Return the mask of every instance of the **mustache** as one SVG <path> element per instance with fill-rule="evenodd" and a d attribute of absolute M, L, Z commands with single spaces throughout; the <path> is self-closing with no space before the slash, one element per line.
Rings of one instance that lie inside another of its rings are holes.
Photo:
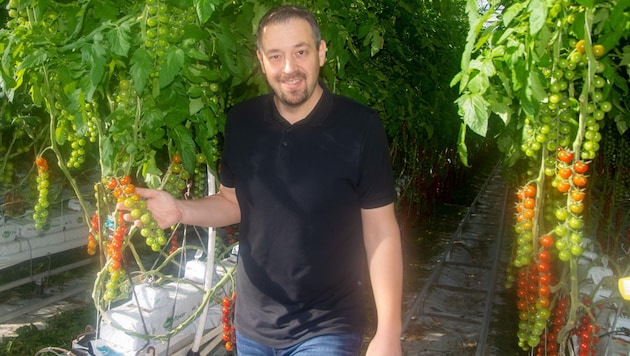
<path fill-rule="evenodd" d="M 306 79 L 306 75 L 304 73 L 300 72 L 294 72 L 296 73 L 286 74 L 282 74 L 279 79 L 282 81 L 287 81 L 297 79 Z"/>

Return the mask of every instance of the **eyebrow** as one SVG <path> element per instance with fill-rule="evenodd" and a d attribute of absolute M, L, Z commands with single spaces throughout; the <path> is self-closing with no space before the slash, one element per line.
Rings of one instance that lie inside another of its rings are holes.
<path fill-rule="evenodd" d="M 309 47 L 309 43 L 307 42 L 300 42 L 293 46 L 293 49 L 295 49 L 303 47 Z M 277 52 L 283 52 L 279 49 L 273 48 L 263 52 L 265 52 L 265 54 L 269 54 Z"/>

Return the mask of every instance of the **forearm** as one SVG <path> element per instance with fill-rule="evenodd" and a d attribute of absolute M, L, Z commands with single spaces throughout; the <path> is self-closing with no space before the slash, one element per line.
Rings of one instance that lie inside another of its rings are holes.
<path fill-rule="evenodd" d="M 399 337 L 402 331 L 401 329 L 402 283 L 402 258 L 400 240 L 398 236 L 392 236 L 382 240 L 374 250 L 369 260 L 369 270 L 377 314 L 377 331 L 394 333 Z"/>
<path fill-rule="evenodd" d="M 395 333 L 400 337 L 402 320 L 401 316 L 402 300 L 402 277 L 403 271 L 400 232 L 395 216 L 393 206 L 389 206 L 376 209 L 364 211 L 364 236 L 370 277 L 377 313 L 378 331 Z"/>
<path fill-rule="evenodd" d="M 238 205 L 223 193 L 221 192 L 213 195 L 194 200 L 177 200 L 177 206 L 181 215 L 180 223 L 190 225 L 209 227 L 221 227 L 235 224 L 240 222 L 240 210 Z"/>

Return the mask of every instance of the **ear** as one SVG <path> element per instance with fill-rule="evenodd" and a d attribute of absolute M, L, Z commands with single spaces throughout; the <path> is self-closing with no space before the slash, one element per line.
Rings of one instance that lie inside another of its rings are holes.
<path fill-rule="evenodd" d="M 326 56 L 327 50 L 326 42 L 323 40 L 321 40 L 319 46 L 318 54 L 319 58 L 320 66 L 321 68 L 323 66 L 326 60 Z"/>
<path fill-rule="evenodd" d="M 261 69 L 263 73 L 266 73 L 262 55 L 260 51 L 260 50 L 257 49 L 256 52 L 257 57 L 260 64 Z"/>

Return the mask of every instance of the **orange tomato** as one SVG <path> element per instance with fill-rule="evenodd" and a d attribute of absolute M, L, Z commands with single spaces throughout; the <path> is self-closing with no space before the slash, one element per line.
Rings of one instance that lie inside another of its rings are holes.
<path fill-rule="evenodd" d="M 576 43 L 576 49 L 579 53 L 584 54 L 586 52 L 585 47 L 585 41 L 582 39 Z"/>

